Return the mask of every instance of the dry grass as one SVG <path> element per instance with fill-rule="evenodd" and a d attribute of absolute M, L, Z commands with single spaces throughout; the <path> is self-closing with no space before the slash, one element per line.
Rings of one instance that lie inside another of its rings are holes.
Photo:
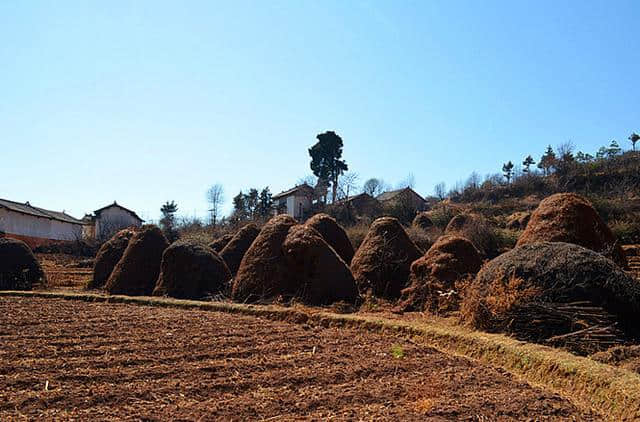
<path fill-rule="evenodd" d="M 393 332 L 415 336 L 428 345 L 447 353 L 465 356 L 494 366 L 501 367 L 521 377 L 531 384 L 549 389 L 571 399 L 575 403 L 583 408 L 596 410 L 604 419 L 614 421 L 630 421 L 640 419 L 640 376 L 630 371 L 613 367 L 585 358 L 577 357 L 567 352 L 538 345 L 524 343 L 505 336 L 478 332 L 431 318 L 430 323 L 392 320 L 355 315 L 339 315 L 318 310 L 289 309 L 276 306 L 256 306 L 214 302 L 204 302 L 144 297 L 110 296 L 90 294 L 35 292 L 0 292 L 1 296 L 50 297 L 89 301 L 126 303 L 142 305 L 199 309 L 258 316 L 274 320 L 280 320 L 324 326 L 344 326 L 380 332 Z"/>

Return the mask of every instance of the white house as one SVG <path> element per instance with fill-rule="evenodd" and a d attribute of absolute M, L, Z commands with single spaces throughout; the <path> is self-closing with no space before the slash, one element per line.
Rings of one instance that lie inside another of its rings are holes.
<path fill-rule="evenodd" d="M 82 239 L 83 235 L 84 222 L 62 212 L 53 211 L 33 206 L 29 202 L 20 203 L 0 198 L 0 235 L 16 238 L 25 241 L 29 246 L 34 247 L 54 241 L 70 241 Z"/>
<path fill-rule="evenodd" d="M 272 196 L 274 202 L 274 206 L 276 210 L 276 214 L 287 214 L 296 219 L 300 220 L 304 218 L 306 212 L 310 210 L 314 194 L 314 189 L 306 183 Z"/>
<path fill-rule="evenodd" d="M 140 227 L 144 221 L 134 212 L 118 204 L 115 200 L 114 203 L 94 211 L 92 215 L 85 215 L 83 220 L 87 225 L 85 229 L 85 237 L 94 238 L 99 240 L 103 240 L 110 237 L 119 230 L 129 227 Z"/>

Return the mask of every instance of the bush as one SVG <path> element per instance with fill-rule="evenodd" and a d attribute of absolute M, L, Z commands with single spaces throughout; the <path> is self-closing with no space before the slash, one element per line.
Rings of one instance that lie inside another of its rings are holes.
<path fill-rule="evenodd" d="M 431 247 L 437 240 L 442 234 L 442 230 L 437 227 L 432 227 L 429 229 L 424 229 L 413 225 L 406 228 L 405 230 L 410 239 L 415 243 L 422 252 L 428 251 Z"/>
<path fill-rule="evenodd" d="M 355 250 L 359 248 L 365 238 L 367 234 L 370 226 L 366 222 L 362 222 L 352 226 L 345 227 L 345 231 Z"/>

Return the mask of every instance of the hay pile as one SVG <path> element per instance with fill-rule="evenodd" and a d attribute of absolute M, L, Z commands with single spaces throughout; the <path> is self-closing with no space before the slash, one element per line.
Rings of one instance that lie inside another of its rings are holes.
<path fill-rule="evenodd" d="M 351 264 L 351 269 L 361 294 L 370 291 L 376 297 L 398 298 L 402 289 L 406 286 L 411 263 L 423 255 L 418 248 L 410 239 L 396 218 L 388 217 L 382 217 L 373 222 L 363 242 L 355 254 Z"/>
<path fill-rule="evenodd" d="M 305 225 L 299 225 L 290 228 L 283 245 L 283 250 L 288 268 L 290 272 L 294 290 L 290 293 L 304 303 L 312 305 L 325 305 L 340 301 L 354 303 L 358 297 L 358 290 L 353 277 L 348 267 L 344 262 L 315 229 Z"/>
<path fill-rule="evenodd" d="M 218 238 L 211 242 L 208 246 L 216 252 L 220 252 L 231 240 L 234 236 L 233 234 L 227 234 L 223 236 Z"/>
<path fill-rule="evenodd" d="M 624 268 L 628 265 L 623 252 L 615 237 L 588 200 L 581 196 L 571 193 L 560 193 L 545 198 L 534 212 L 524 232 L 517 242 L 517 247 L 538 242 L 564 242 L 576 244 L 600 253 L 610 258 Z"/>
<path fill-rule="evenodd" d="M 417 214 L 412 223 L 413 227 L 418 227 L 424 230 L 427 230 L 434 226 L 434 224 L 430 216 L 429 212 L 421 212 Z"/>
<path fill-rule="evenodd" d="M 121 258 L 130 240 L 136 232 L 131 229 L 123 229 L 115 234 L 112 238 L 101 246 L 96 256 L 93 268 L 93 277 L 86 287 L 89 289 L 94 289 L 103 288 L 116 265 Z"/>
<path fill-rule="evenodd" d="M 163 251 L 170 245 L 160 229 L 153 225 L 145 225 L 132 237 L 121 259 L 116 265 L 105 286 L 106 290 L 111 294 L 138 295 L 148 295 L 152 293 L 159 275 Z"/>
<path fill-rule="evenodd" d="M 29 247 L 22 241 L 10 238 L 0 238 L 0 290 L 31 290 L 34 284 L 40 283 L 45 285 L 46 281 L 45 275 L 39 263 Z"/>
<path fill-rule="evenodd" d="M 266 299 L 270 299 L 292 291 L 292 282 L 282 248 L 283 243 L 291 227 L 297 224 L 293 218 L 287 215 L 279 215 L 268 221 L 262 229 L 243 257 L 233 282 L 232 297 L 235 302 L 254 302 Z"/>
<path fill-rule="evenodd" d="M 457 236 L 445 235 L 438 239 L 425 255 L 412 263 L 410 271 L 409 286 L 402 291 L 401 299 L 394 311 L 399 312 L 428 310 L 432 312 L 443 312 L 457 310 L 459 302 L 459 293 L 455 283 L 474 275 L 480 270 L 482 260 L 479 252 L 471 242 L 465 238 Z"/>
<path fill-rule="evenodd" d="M 445 235 L 456 235 L 470 240 L 479 251 L 483 255 L 490 258 L 497 256 L 499 253 L 499 245 L 494 231 L 490 224 L 482 215 L 463 213 L 457 215 L 450 220 L 444 232 Z"/>
<path fill-rule="evenodd" d="M 507 217 L 506 222 L 506 228 L 512 230 L 524 230 L 529 222 L 531 216 L 531 212 L 516 212 Z"/>
<path fill-rule="evenodd" d="M 209 247 L 191 241 L 179 241 L 170 245 L 162 254 L 161 272 L 153 292 L 153 296 L 168 296 L 183 299 L 197 299 L 217 294 L 227 289 L 231 274 L 225 262 Z"/>
<path fill-rule="evenodd" d="M 640 331 L 636 321 L 640 315 L 640 284 L 623 272 L 614 262 L 593 251 L 574 244 L 555 242 L 542 242 L 518 247 L 491 261 L 483 267 L 472 284 L 466 289 L 461 308 L 463 319 L 475 327 L 489 331 L 513 333 L 516 337 L 527 341 L 544 342 L 567 347 L 579 353 L 590 353 L 618 343 L 621 333 L 635 337 Z"/>
<path fill-rule="evenodd" d="M 316 214 L 308 220 L 305 224 L 310 227 L 314 228 L 322 237 L 337 253 L 344 261 L 349 266 L 354 255 L 354 249 L 345 231 L 333 218 L 326 214 Z"/>
<path fill-rule="evenodd" d="M 251 223 L 240 229 L 220 252 L 220 257 L 224 260 L 232 275 L 236 275 L 242 259 L 249 248 L 260 232 L 260 229 L 255 224 Z"/>

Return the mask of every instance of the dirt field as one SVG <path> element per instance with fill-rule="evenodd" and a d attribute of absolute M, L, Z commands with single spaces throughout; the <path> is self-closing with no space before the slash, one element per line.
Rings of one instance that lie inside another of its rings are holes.
<path fill-rule="evenodd" d="M 84 288 L 92 276 L 92 267 L 82 263 L 88 262 L 86 258 L 63 254 L 36 254 L 37 259 L 39 260 L 46 275 L 49 289 L 80 289 Z"/>
<path fill-rule="evenodd" d="M 294 419 L 343 420 L 599 420 L 597 416 L 580 411 L 564 398 L 529 386 L 503 371 L 461 358 L 447 355 L 405 339 L 347 329 L 319 328 L 214 312 L 46 299 L 0 297 L 0 311 L 4 316 L 0 329 L 0 421 L 27 418 L 97 420 L 107 419 L 182 420 L 286 420 Z"/>

